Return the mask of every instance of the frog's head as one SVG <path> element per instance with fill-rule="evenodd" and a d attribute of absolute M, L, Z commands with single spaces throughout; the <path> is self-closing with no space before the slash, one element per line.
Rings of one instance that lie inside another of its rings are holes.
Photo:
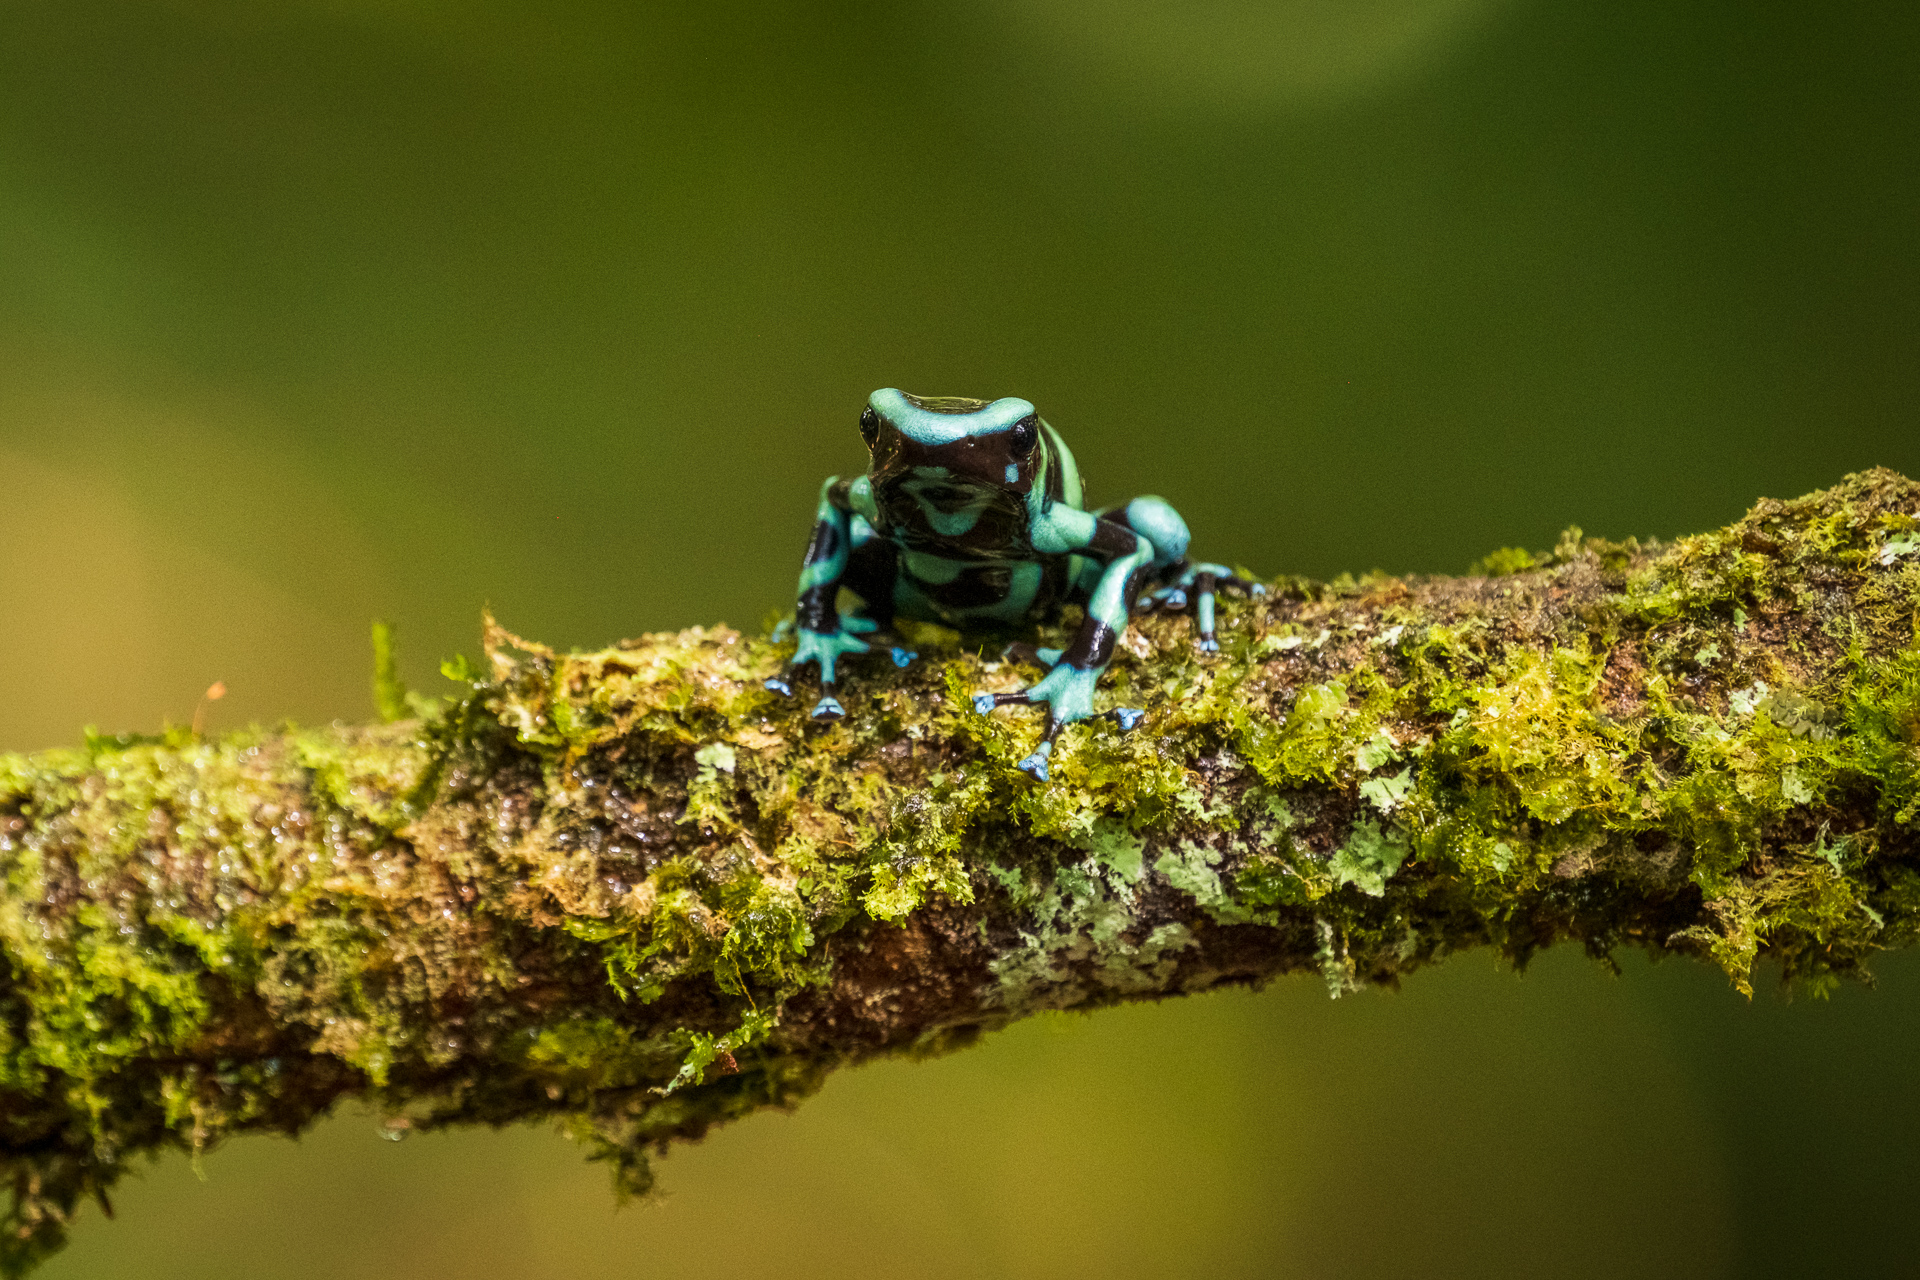
<path fill-rule="evenodd" d="M 890 388 L 873 392 L 859 425 L 873 459 L 869 474 L 876 480 L 934 467 L 945 471 L 954 486 L 1009 491 L 1024 496 L 1045 468 L 1041 423 L 1031 402 L 1011 397 L 990 401 L 955 397 L 918 397 Z"/>
<path fill-rule="evenodd" d="M 875 500 L 891 525 L 923 526 L 930 537 L 970 542 L 1004 536 L 1010 523 L 1023 528 L 1031 502 L 1044 500 L 1050 469 L 1049 433 L 1028 400 L 1010 397 L 990 401 L 953 397 L 919 397 L 890 388 L 873 392 L 859 425 L 872 457 L 869 475 Z"/>

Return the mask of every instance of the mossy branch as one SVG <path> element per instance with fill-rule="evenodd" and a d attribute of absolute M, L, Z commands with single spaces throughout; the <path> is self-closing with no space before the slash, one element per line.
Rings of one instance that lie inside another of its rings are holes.
<path fill-rule="evenodd" d="M 714 627 L 562 655 L 487 625 L 485 672 L 450 666 L 469 692 L 442 707 L 399 688 L 384 630 L 378 682 L 384 726 L 89 740 L 81 749 L 0 758 L 0 1159 L 13 1184 L 0 1270 L 15 1274 L 58 1244 L 71 1214 L 143 1151 L 204 1148 L 237 1131 L 297 1132 L 345 1096 L 362 1097 L 407 1128 L 556 1118 L 596 1144 L 626 1192 L 649 1185 L 645 1151 L 760 1107 L 795 1103 L 835 1067 L 880 1053 L 937 1053 L 1038 1009 L 1083 1008 L 1313 970 L 1337 992 L 1398 977 L 1462 948 L 1489 946 L 1518 962 L 1557 940 L 1710 957 L 1745 991 L 1760 956 L 1819 990 L 1920 931 L 1920 485 L 1880 470 L 1793 503 L 1764 502 L 1733 528 L 1668 544 L 1610 543 L 1569 532 L 1551 553 L 1498 552 L 1476 577 L 1280 580 L 1267 598 L 1224 606 L 1220 655 L 1198 654 L 1184 618 L 1144 618 L 1118 654 L 1101 696 L 1149 712 L 1131 735 L 1103 721 L 1068 730 L 1044 786 L 1014 769 L 1040 731 L 1024 714 L 976 715 L 967 695 L 1026 684 L 1033 675 L 931 629 L 915 637 L 924 660 L 903 674 L 882 663 L 848 678 L 846 723 L 821 728 L 762 687 L 788 646 Z"/>

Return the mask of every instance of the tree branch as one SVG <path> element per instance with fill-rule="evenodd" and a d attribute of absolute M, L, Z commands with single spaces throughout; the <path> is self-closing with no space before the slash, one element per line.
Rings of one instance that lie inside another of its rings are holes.
<path fill-rule="evenodd" d="M 209 1146 L 237 1131 L 297 1132 L 343 1097 L 362 1096 L 405 1128 L 557 1118 L 595 1142 L 625 1192 L 649 1186 L 645 1151 L 760 1107 L 796 1103 L 836 1067 L 881 1053 L 937 1053 L 1031 1012 L 1164 996 L 1311 969 L 1338 992 L 1399 976 L 1463 948 L 1490 946 L 1517 962 L 1561 939 L 1710 957 L 1745 991 L 1759 956 L 1820 989 L 1920 930 L 1920 485 L 1881 470 L 1792 503 L 1764 502 L 1731 529 L 1663 545 L 1564 537 L 1552 554 L 1498 553 L 1471 578 L 1282 580 L 1265 599 L 1224 606 L 1221 655 L 1198 654 L 1182 617 L 1136 622 L 1101 695 L 1148 711 L 1132 735 L 1103 720 L 1068 730 L 1041 785 L 1014 769 L 1041 729 L 1024 713 L 975 714 L 968 694 L 1020 687 L 1034 675 L 926 627 L 913 669 L 857 668 L 846 682 L 847 721 L 824 728 L 761 688 L 788 648 L 714 627 L 563 656 L 486 624 L 487 671 L 453 667 L 471 692 L 418 718 L 380 726 L 112 739 L 0 763 L 0 1161 L 14 1184 L 0 1268 L 13 1275 L 58 1245 L 78 1201 L 105 1191 L 136 1153 Z M 408 705 L 382 660 L 382 708 Z"/>

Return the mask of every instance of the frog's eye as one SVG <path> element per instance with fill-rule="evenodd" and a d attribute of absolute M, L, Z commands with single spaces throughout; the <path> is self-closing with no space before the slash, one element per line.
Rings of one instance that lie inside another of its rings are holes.
<path fill-rule="evenodd" d="M 1013 425 L 1009 432 L 1012 454 L 1017 458 L 1023 458 L 1032 452 L 1038 438 L 1038 431 L 1036 419 L 1031 416 L 1022 419 Z"/>
<path fill-rule="evenodd" d="M 878 415 L 873 408 L 869 407 L 863 411 L 859 421 L 860 432 L 867 446 L 871 449 L 874 445 L 877 439 L 880 424 Z"/>

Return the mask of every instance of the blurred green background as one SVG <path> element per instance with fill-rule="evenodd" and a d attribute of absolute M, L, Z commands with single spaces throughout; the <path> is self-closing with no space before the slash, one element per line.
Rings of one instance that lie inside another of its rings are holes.
<path fill-rule="evenodd" d="M 473 645 L 483 601 L 519 633 L 575 647 L 718 619 L 749 626 L 788 601 L 818 478 L 860 464 L 854 417 L 872 387 L 1033 399 L 1074 444 L 1098 501 L 1159 491 L 1189 516 L 1200 553 L 1274 572 L 1455 571 L 1496 545 L 1549 546 L 1566 523 L 1614 537 L 1695 532 L 1877 463 L 1920 475 L 1920 9 L 1882 3 L 1701 0 L 997 0 L 685 5 L 424 0 L 0 0 L 0 750 L 188 720 L 210 681 L 229 685 L 211 725 L 368 716 L 368 619 L 398 622 L 406 675 L 431 690 L 438 658 Z M 1560 951 L 1520 978 L 1474 956 L 1418 977 L 1402 993 L 1331 1001 L 1310 981 L 1020 1026 L 957 1058 L 847 1072 L 795 1114 L 758 1116 L 664 1162 L 665 1204 L 614 1213 L 601 1170 L 538 1130 L 378 1140 L 369 1117 L 346 1113 L 298 1143 L 255 1138 L 190 1167 L 168 1159 L 120 1194 L 117 1224 L 90 1213 L 48 1277 L 1208 1276 L 1780 1276 L 1913 1274 L 1920 1241 L 1920 962 L 1901 956 L 1829 1003 L 1744 1002 L 1706 969 L 1628 961 L 1623 979 Z"/>

